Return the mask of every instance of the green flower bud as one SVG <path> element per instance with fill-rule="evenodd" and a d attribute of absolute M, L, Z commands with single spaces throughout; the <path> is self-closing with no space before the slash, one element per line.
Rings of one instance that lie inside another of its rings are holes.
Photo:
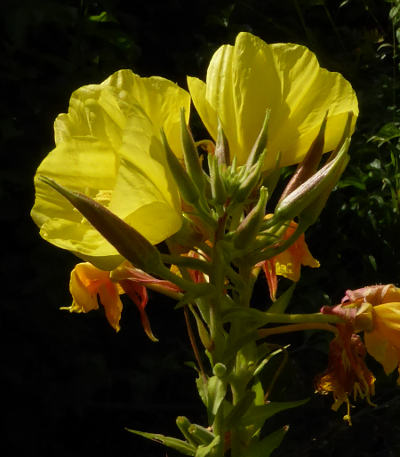
<path fill-rule="evenodd" d="M 213 368 L 213 374 L 219 378 L 222 378 L 226 375 L 227 369 L 225 365 L 221 363 L 216 363 Z"/>
<path fill-rule="evenodd" d="M 178 159 L 170 148 L 164 132 L 161 129 L 161 136 L 164 147 L 166 152 L 166 156 L 168 164 L 176 182 L 178 184 L 179 190 L 183 199 L 188 203 L 193 205 L 197 203 L 199 199 L 199 193 L 188 174 L 181 164 Z"/>
<path fill-rule="evenodd" d="M 234 245 L 236 249 L 242 249 L 252 243 L 252 242 L 258 233 L 264 218 L 265 212 L 265 207 L 267 202 L 268 196 L 268 190 L 263 187 L 260 190 L 260 194 L 259 199 L 257 203 L 251 211 L 250 211 L 237 228 L 234 239 Z"/>
<path fill-rule="evenodd" d="M 199 155 L 194 141 L 191 133 L 186 123 L 185 116 L 185 112 L 183 108 L 181 111 L 181 136 L 184 155 L 184 159 L 186 167 L 188 174 L 196 186 L 200 193 L 203 197 L 205 193 L 205 188 L 206 182 L 204 176 L 203 170 L 199 159 Z"/>
<path fill-rule="evenodd" d="M 248 157 L 246 162 L 246 166 L 248 169 L 259 161 L 262 153 L 266 150 L 268 137 L 268 127 L 271 111 L 269 108 L 267 108 L 263 124 L 259 134 L 253 147 Z"/>
<path fill-rule="evenodd" d="M 218 164 L 229 164 L 230 158 L 229 145 L 227 139 L 223 130 L 221 122 L 218 117 L 218 124 L 217 137 L 215 151 L 215 157 L 217 158 Z"/>
<path fill-rule="evenodd" d="M 139 268 L 150 273 L 155 273 L 164 268 L 161 259 L 159 251 L 144 237 L 132 227 L 106 208 L 94 200 L 81 193 L 72 191 L 60 185 L 48 177 L 40 176 L 39 179 L 47 184 L 66 198 L 95 228 L 99 231 L 101 235 L 111 243 L 123 257 Z"/>
<path fill-rule="evenodd" d="M 297 216 L 301 215 L 304 209 L 310 206 L 312 202 L 316 201 L 318 197 L 324 194 L 327 198 L 348 163 L 349 157 L 347 152 L 350 142 L 350 137 L 344 143 L 341 149 L 333 160 L 330 161 L 310 178 L 298 187 L 277 205 L 273 217 L 266 222 L 265 228 L 272 226 L 283 220 L 292 220 Z"/>

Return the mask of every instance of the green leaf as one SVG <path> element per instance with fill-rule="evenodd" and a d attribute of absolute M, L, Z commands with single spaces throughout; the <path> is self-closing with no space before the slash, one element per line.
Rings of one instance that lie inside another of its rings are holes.
<path fill-rule="evenodd" d="M 243 397 L 239 401 L 225 418 L 225 425 L 227 429 L 233 428 L 240 422 L 242 417 L 248 410 L 252 405 L 256 397 L 256 393 L 253 391 L 247 391 Z"/>
<path fill-rule="evenodd" d="M 286 426 L 274 432 L 269 435 L 262 440 L 256 442 L 250 447 L 246 453 L 246 457 L 269 457 L 274 450 L 280 445 L 283 439 L 289 428 L 290 427 Z"/>
<path fill-rule="evenodd" d="M 304 399 L 296 401 L 288 402 L 271 402 L 264 405 L 255 406 L 250 409 L 243 415 L 241 423 L 245 426 L 249 426 L 256 423 L 261 424 L 260 427 L 270 418 L 276 414 L 282 411 L 300 406 L 304 404 L 310 400 L 308 399 Z"/>
<path fill-rule="evenodd" d="M 180 452 L 185 455 L 192 456 L 196 456 L 196 447 L 188 442 L 177 439 L 178 438 L 169 437 L 159 434 L 144 432 L 125 428 L 129 432 L 143 437 L 157 442 Z"/>
<path fill-rule="evenodd" d="M 198 447 L 196 452 L 195 457 L 205 457 L 213 455 L 212 453 L 215 447 L 220 444 L 221 439 L 220 436 L 216 436 L 208 445 L 202 445 Z"/>
<path fill-rule="evenodd" d="M 284 313 L 286 310 L 289 304 L 296 286 L 296 283 L 293 283 L 271 306 L 268 310 L 268 312 L 273 313 Z"/>
<path fill-rule="evenodd" d="M 213 419 L 217 413 L 220 406 L 225 397 L 227 388 L 226 383 L 222 380 L 216 376 L 211 376 L 206 382 L 201 375 L 196 381 L 197 387 L 201 398 L 203 402 L 207 408 L 209 423 L 212 423 Z"/>

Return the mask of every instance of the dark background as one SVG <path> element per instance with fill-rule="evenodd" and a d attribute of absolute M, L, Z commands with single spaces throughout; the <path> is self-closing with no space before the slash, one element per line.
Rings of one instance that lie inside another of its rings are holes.
<path fill-rule="evenodd" d="M 399 198 L 399 134 L 396 100 L 398 93 L 398 43 L 396 39 L 398 14 L 392 1 L 355 0 L 341 1 L 305 0 L 184 1 L 180 0 L 148 1 L 3 0 L 0 10 L 1 49 L 0 70 L 1 119 L 0 216 L 3 225 L 1 275 L 1 333 L 3 337 L 0 363 L 3 382 L 1 415 L 5 421 L 0 452 L 3 457 L 38 456 L 78 457 L 175 456 L 174 452 L 125 432 L 124 427 L 179 436 L 174 422 L 177 415 L 187 415 L 193 422 L 203 422 L 203 411 L 194 388 L 194 371 L 183 363 L 193 359 L 186 336 L 182 312 L 173 310 L 173 303 L 153 293 L 148 309 L 153 329 L 161 342 L 151 343 L 142 330 L 135 306 L 126 302 L 120 333 L 115 334 L 100 312 L 72 316 L 58 307 L 71 304 L 68 289 L 69 272 L 77 260 L 71 255 L 43 242 L 28 215 L 34 199 L 32 180 L 35 169 L 54 144 L 52 124 L 58 113 L 67 111 L 70 92 L 84 84 L 100 82 L 117 69 L 130 68 L 142 76 L 161 75 L 186 87 L 186 74 L 204 78 L 210 56 L 223 43 L 232 43 L 238 31 L 250 31 L 268 42 L 296 42 L 306 45 L 316 52 L 323 67 L 343 73 L 358 93 L 361 113 L 351 147 L 352 161 L 318 222 L 306 235 L 312 252 L 321 262 L 320 270 L 305 270 L 296 291 L 291 311 L 316 312 L 321 305 L 338 302 L 347 288 L 357 288 L 368 284 L 400 282 Z M 330 410 L 331 398 L 313 395 L 313 378 L 326 367 L 328 336 L 318 333 L 291 335 L 291 355 L 278 385 L 272 393 L 272 400 L 311 398 L 306 406 L 276 416 L 269 426 L 271 431 L 289 422 L 290 431 L 275 456 L 362 457 L 400 456 L 400 395 L 393 376 L 385 377 L 380 366 L 368 360 L 378 379 L 375 409 L 361 402 L 353 412 L 353 425 L 350 429 L 342 420 L 343 412 L 335 413 Z M 256 287 L 256 299 L 264 300 L 268 290 L 262 280 Z M 366 141 L 375 135 L 381 141 Z"/>

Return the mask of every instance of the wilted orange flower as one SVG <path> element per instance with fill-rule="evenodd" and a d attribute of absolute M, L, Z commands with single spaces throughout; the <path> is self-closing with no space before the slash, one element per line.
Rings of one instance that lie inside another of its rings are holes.
<path fill-rule="evenodd" d="M 323 394 L 332 393 L 334 398 L 332 409 L 336 412 L 344 402 L 347 406 L 347 412 L 344 418 L 351 426 L 350 406 L 351 406 L 349 397 L 352 395 L 355 401 L 358 397 L 366 399 L 368 403 L 372 405 L 370 398 L 374 393 L 374 386 L 375 378 L 365 364 L 366 349 L 359 336 L 353 333 L 353 328 L 347 324 L 338 324 L 338 335 L 330 343 L 328 367 L 326 371 L 316 378 L 315 384 L 317 392 Z"/>
<path fill-rule="evenodd" d="M 383 366 L 386 374 L 390 374 L 396 367 L 400 373 L 400 289 L 391 284 L 385 285 L 368 286 L 354 291 L 348 290 L 340 306 L 343 308 L 352 308 L 356 310 L 355 315 L 355 326 L 358 331 L 364 331 L 364 339 L 367 351 L 371 355 Z M 400 375 L 397 381 L 400 385 Z"/>
<path fill-rule="evenodd" d="M 300 280 L 301 265 L 317 268 L 320 266 L 319 262 L 312 256 L 305 241 L 305 237 L 303 233 L 290 247 L 278 255 L 264 261 L 259 264 L 263 269 L 266 277 L 270 292 L 271 299 L 275 300 L 277 288 L 277 276 L 283 276 L 295 282 Z M 289 225 L 284 234 L 281 241 L 284 241 L 290 238 L 296 230 L 298 224 L 292 220 Z"/>
<path fill-rule="evenodd" d="M 92 310 L 99 308 L 99 299 L 104 308 L 106 317 L 111 326 L 117 331 L 121 329 L 119 323 L 123 306 L 119 296 L 123 292 L 120 286 L 110 280 L 110 272 L 101 270 L 86 262 L 77 264 L 71 273 L 69 289 L 73 299 L 71 307 L 63 307 L 71 312 L 82 313 L 86 313 Z"/>
<path fill-rule="evenodd" d="M 70 291 L 73 298 L 72 306 L 68 307 L 63 307 L 71 312 L 86 313 L 92 310 L 99 308 L 99 300 L 104 308 L 106 317 L 110 325 L 118 332 L 121 329 L 119 324 L 123 307 L 120 297 L 120 295 L 126 293 L 136 305 L 139 311 L 142 324 L 147 336 L 154 341 L 158 341 L 151 329 L 148 317 L 145 310 L 148 300 L 146 286 L 157 284 L 159 290 L 169 290 L 175 292 L 179 290 L 177 286 L 167 281 L 157 279 L 135 268 L 126 261 L 116 269 L 111 272 L 101 270 L 87 262 L 77 264 L 71 273 L 70 286 Z"/>

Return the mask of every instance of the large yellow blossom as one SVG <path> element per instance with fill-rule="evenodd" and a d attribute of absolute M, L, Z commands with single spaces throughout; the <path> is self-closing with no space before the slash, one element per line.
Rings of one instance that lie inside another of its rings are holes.
<path fill-rule="evenodd" d="M 164 128 L 170 146 L 178 157 L 183 156 L 180 141 L 180 109 L 184 108 L 188 117 L 190 102 L 189 94 L 168 80 L 158 77 L 142 78 L 127 70 L 120 70 L 100 84 L 84 86 L 72 93 L 68 113 L 59 115 L 55 122 L 55 147 L 40 164 L 35 177 L 36 199 L 31 213 L 43 238 L 59 247 L 69 250 L 100 268 L 110 270 L 116 267 L 122 260 L 115 249 L 59 194 L 38 179 L 38 175 L 44 175 L 72 190 L 80 191 L 98 201 L 137 230 L 153 244 L 159 243 L 179 230 L 181 223 L 180 199 L 176 185 L 167 165 L 159 129 Z"/>
<path fill-rule="evenodd" d="M 245 162 L 262 127 L 267 108 L 271 110 L 268 132 L 267 155 L 264 165 L 266 171 L 275 165 L 277 153 L 282 152 L 281 165 L 284 166 L 300 162 L 303 158 L 317 135 L 326 113 L 329 109 L 325 134 L 324 152 L 334 150 L 340 142 L 349 112 L 353 114 L 352 133 L 358 113 L 357 99 L 351 85 L 338 73 L 328 71 L 319 66 L 316 56 L 304 46 L 293 44 L 268 44 L 250 33 L 239 33 L 234 46 L 225 45 L 219 48 L 212 57 L 207 73 L 206 83 L 196 78 L 188 77 L 188 85 L 195 106 L 202 120 L 212 137 L 216 141 L 219 117 L 229 144 L 231 159 L 236 155 L 239 165 Z"/>

